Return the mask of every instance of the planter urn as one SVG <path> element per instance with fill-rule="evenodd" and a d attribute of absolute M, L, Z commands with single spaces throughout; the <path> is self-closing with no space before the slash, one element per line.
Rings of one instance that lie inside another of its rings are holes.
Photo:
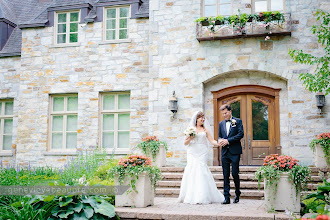
<path fill-rule="evenodd" d="M 125 192 L 121 195 L 116 195 L 115 198 L 115 206 L 118 207 L 134 207 L 141 208 L 149 206 L 152 206 L 154 203 L 154 191 L 149 177 L 145 172 L 141 174 L 140 174 L 135 184 L 137 192 L 133 190 L 132 189 L 131 187 Z M 131 179 L 128 175 L 127 178 L 126 176 L 122 185 L 127 185 L 130 183 Z M 118 176 L 116 176 L 115 179 L 115 185 L 118 186 L 120 185 L 118 180 Z"/>
<path fill-rule="evenodd" d="M 151 157 L 152 161 L 152 165 L 155 166 L 160 167 L 164 167 L 166 164 L 166 150 L 163 144 L 160 144 L 159 148 L 159 152 L 156 154 L 156 158 L 154 160 L 151 155 L 147 155 L 150 157 Z"/>
<path fill-rule="evenodd" d="M 264 185 L 265 207 L 268 211 L 272 211 L 274 210 L 279 211 L 283 211 L 288 210 L 292 212 L 299 212 L 301 207 L 300 202 L 300 192 L 296 195 L 296 190 L 294 184 L 290 181 L 288 177 L 289 177 L 288 173 L 282 173 L 281 172 L 279 181 L 277 184 L 277 188 L 275 188 L 275 184 L 271 185 L 267 184 L 267 180 L 264 181 L 265 187 Z"/>
<path fill-rule="evenodd" d="M 326 159 L 322 146 L 320 144 L 316 144 L 315 149 L 315 166 L 319 168 L 325 168 L 330 166 L 330 163 L 328 166 Z"/>

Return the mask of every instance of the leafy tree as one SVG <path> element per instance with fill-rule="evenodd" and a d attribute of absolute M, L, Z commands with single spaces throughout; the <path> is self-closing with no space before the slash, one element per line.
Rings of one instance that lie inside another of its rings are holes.
<path fill-rule="evenodd" d="M 317 17 L 317 21 L 321 21 L 320 25 L 314 25 L 312 28 L 313 34 L 316 34 L 318 38 L 318 42 L 321 43 L 324 48 L 325 52 L 324 56 L 319 57 L 303 52 L 303 50 L 294 50 L 290 49 L 289 54 L 294 61 L 298 63 L 312 65 L 316 65 L 316 69 L 315 74 L 309 73 L 300 73 L 299 79 L 303 81 L 303 83 L 308 90 L 312 92 L 325 92 L 326 96 L 330 91 L 330 74 L 329 70 L 330 52 L 330 25 L 329 27 L 330 19 L 330 14 L 322 10 L 318 10 L 314 15 Z"/>

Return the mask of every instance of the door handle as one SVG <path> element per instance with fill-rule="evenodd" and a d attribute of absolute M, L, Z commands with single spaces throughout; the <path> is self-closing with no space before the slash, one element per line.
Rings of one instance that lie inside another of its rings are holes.
<path fill-rule="evenodd" d="M 245 137 L 243 137 L 243 148 L 245 151 Z"/>
<path fill-rule="evenodd" d="M 251 139 L 249 134 L 248 136 L 248 146 L 250 150 L 251 148 Z"/>

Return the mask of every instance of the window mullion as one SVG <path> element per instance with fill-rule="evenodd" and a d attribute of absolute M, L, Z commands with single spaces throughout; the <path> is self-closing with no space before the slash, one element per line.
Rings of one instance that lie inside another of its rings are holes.
<path fill-rule="evenodd" d="M 3 140 L 4 126 L 4 119 L 0 119 L 0 150 L 3 150 L 4 149 L 3 144 Z"/>
<path fill-rule="evenodd" d="M 62 146 L 65 150 L 66 148 L 66 133 L 67 123 L 66 125 L 67 121 L 67 108 L 68 96 L 65 96 L 64 99 L 64 109 L 65 115 L 63 117 L 63 141 Z"/>
<path fill-rule="evenodd" d="M 115 118 L 114 123 L 114 143 L 115 141 L 114 145 L 114 148 L 117 149 L 118 147 L 118 113 L 116 113 L 115 112 L 114 117 L 115 115 L 114 120 Z"/>
<path fill-rule="evenodd" d="M 69 15 L 71 14 L 68 12 L 66 14 L 67 19 L 66 20 L 66 43 L 71 43 L 69 41 L 70 27 L 70 19 L 69 21 L 70 17 Z"/>
<path fill-rule="evenodd" d="M 1 113 L 4 117 L 5 113 L 5 102 L 2 102 L 1 109 L 2 107 L 1 112 Z"/>
<path fill-rule="evenodd" d="M 271 0 L 267 0 L 267 11 L 271 11 Z"/>
<path fill-rule="evenodd" d="M 62 148 L 65 149 L 66 149 L 66 130 L 67 124 L 66 126 L 67 119 L 67 115 L 63 115 L 63 129 L 62 134 L 63 132 L 62 136 L 63 134 L 62 143 Z"/>
<path fill-rule="evenodd" d="M 114 123 L 114 134 L 115 138 L 114 138 L 115 140 L 113 141 L 115 141 L 114 145 L 115 143 L 114 147 L 117 148 L 118 148 L 118 113 L 114 113 L 115 118 Z M 115 111 L 119 112 L 118 111 L 118 94 L 116 94 L 115 97 Z"/>
<path fill-rule="evenodd" d="M 120 21 L 119 23 L 120 8 L 116 8 L 116 40 L 120 39 L 119 38 L 119 27 Z"/>

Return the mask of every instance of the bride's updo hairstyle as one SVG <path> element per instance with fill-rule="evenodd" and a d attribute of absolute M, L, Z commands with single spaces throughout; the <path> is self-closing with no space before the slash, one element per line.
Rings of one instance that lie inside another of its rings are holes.
<path fill-rule="evenodd" d="M 197 113 L 196 119 L 195 126 L 197 126 L 197 120 L 200 118 L 205 117 L 204 113 L 202 112 L 198 112 L 198 115 Z M 204 124 L 202 126 L 205 130 Z"/>

